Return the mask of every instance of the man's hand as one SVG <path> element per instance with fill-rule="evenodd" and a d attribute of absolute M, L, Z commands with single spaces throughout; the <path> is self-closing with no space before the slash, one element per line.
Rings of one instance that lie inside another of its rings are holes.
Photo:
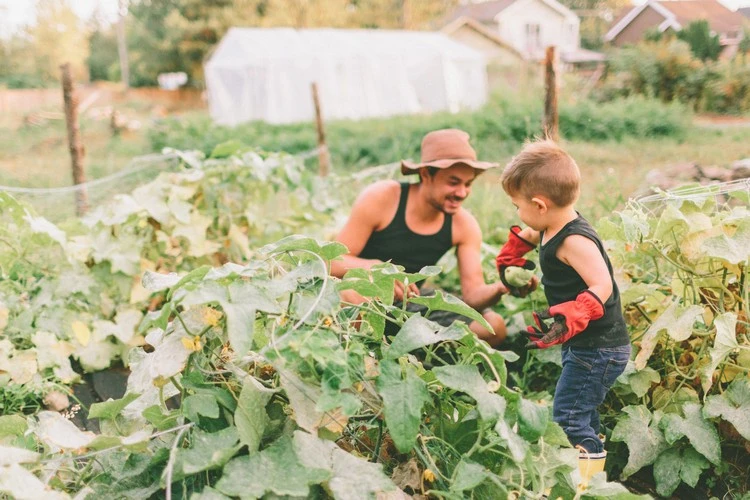
<path fill-rule="evenodd" d="M 415 297 L 420 295 L 420 291 L 416 284 L 412 283 L 407 286 L 405 286 L 403 282 L 396 280 L 394 283 L 394 300 L 399 301 L 404 301 L 405 298 Z"/>
<path fill-rule="evenodd" d="M 518 274 L 521 269 L 531 271 L 537 266 L 532 262 L 522 257 L 536 246 L 520 236 L 521 228 L 518 226 L 511 226 L 508 239 L 501 249 L 496 258 L 496 263 L 500 277 L 502 282 L 513 296 L 522 297 L 526 295 L 536 287 L 536 283 L 532 278 L 524 284 L 520 284 L 512 275 Z"/>
<path fill-rule="evenodd" d="M 569 301 L 550 307 L 545 311 L 533 313 L 536 326 L 529 326 L 524 333 L 530 339 L 525 348 L 532 349 L 543 349 L 565 342 L 586 329 L 590 321 L 601 318 L 604 314 L 604 306 L 598 297 L 591 291 L 586 290 L 578 295 L 575 301 Z M 553 320 L 550 326 L 546 323 L 549 319 Z"/>

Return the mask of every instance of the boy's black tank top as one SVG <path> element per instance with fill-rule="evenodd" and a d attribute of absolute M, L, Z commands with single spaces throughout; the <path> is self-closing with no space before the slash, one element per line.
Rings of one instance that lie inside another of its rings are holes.
<path fill-rule="evenodd" d="M 410 184 L 401 182 L 401 191 L 398 209 L 393 219 L 386 228 L 372 233 L 365 246 L 358 256 L 367 259 L 377 259 L 391 262 L 404 267 L 406 272 L 413 273 L 417 272 L 426 266 L 435 265 L 442 256 L 453 246 L 452 239 L 452 215 L 445 214 L 443 224 L 439 231 L 430 235 L 424 235 L 413 232 L 406 224 L 406 207 Z"/>
<path fill-rule="evenodd" d="M 546 297 L 550 306 L 577 299 L 577 295 L 588 288 L 581 276 L 570 266 L 556 258 L 556 251 L 567 237 L 573 235 L 583 235 L 595 243 L 606 263 L 612 282 L 612 293 L 604 305 L 605 314 L 602 318 L 590 322 L 586 330 L 566 342 L 566 346 L 591 348 L 604 347 L 615 347 L 629 344 L 630 340 L 622 313 L 619 289 L 614 279 L 612 266 L 601 241 L 596 232 L 586 219 L 580 215 L 566 225 L 546 243 L 540 245 L 540 264 L 543 275 L 542 280 Z"/>

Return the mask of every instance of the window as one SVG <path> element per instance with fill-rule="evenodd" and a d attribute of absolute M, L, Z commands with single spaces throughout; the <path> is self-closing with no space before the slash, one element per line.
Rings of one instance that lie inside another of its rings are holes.
<path fill-rule="evenodd" d="M 530 23 L 525 25 L 526 43 L 527 49 L 529 52 L 537 50 L 541 48 L 540 25 L 537 23 Z"/>

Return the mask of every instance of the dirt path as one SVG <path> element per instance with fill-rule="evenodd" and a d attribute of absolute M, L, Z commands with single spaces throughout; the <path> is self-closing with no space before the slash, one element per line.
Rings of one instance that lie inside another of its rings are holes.
<path fill-rule="evenodd" d="M 746 128 L 750 128 L 750 117 L 744 116 L 711 115 L 697 115 L 694 120 L 694 124 L 699 127 L 713 129 Z"/>

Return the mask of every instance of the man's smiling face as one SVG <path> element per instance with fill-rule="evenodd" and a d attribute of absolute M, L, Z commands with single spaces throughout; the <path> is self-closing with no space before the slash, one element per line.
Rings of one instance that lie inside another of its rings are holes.
<path fill-rule="evenodd" d="M 468 197 L 471 191 L 471 186 L 477 175 L 476 169 L 464 164 L 457 164 L 444 169 L 439 169 L 432 177 L 426 172 L 422 178 L 422 182 L 428 189 L 428 202 L 436 209 L 446 214 L 454 214 L 458 212 L 461 207 L 462 202 Z"/>

